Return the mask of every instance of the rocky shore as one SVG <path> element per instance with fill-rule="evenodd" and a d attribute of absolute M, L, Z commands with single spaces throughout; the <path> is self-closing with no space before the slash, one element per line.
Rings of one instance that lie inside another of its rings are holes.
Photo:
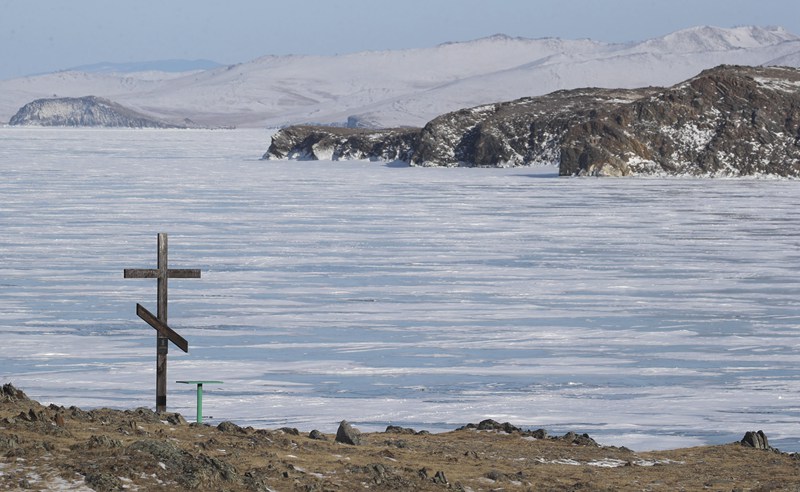
<path fill-rule="evenodd" d="M 143 408 L 126 411 L 41 405 L 10 384 L 0 388 L 0 490 L 216 490 L 242 491 L 463 490 L 532 490 L 543 491 L 592 490 L 798 490 L 800 486 L 800 457 L 773 449 L 762 432 L 747 432 L 741 442 L 656 452 L 637 452 L 621 447 L 599 445 L 589 435 L 570 432 L 562 436 L 549 436 L 545 429 L 527 430 L 489 419 L 440 434 L 390 425 L 384 432 L 364 433 L 344 420 L 335 435 L 292 428 L 270 429 L 243 428 L 230 421 L 215 426 L 190 424 L 179 414 L 154 412 Z"/>

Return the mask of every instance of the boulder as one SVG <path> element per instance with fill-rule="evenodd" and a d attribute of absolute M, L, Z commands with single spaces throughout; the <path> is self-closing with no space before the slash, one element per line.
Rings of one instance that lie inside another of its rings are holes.
<path fill-rule="evenodd" d="M 750 431 L 746 432 L 743 438 L 740 442 L 743 446 L 750 447 L 757 449 L 767 450 L 771 451 L 775 449 L 769 445 L 768 439 L 764 432 L 760 430 L 756 431 Z"/>
<path fill-rule="evenodd" d="M 339 425 L 335 439 L 336 442 L 352 445 L 361 445 L 361 432 L 357 429 L 351 426 L 346 420 L 342 420 Z"/>

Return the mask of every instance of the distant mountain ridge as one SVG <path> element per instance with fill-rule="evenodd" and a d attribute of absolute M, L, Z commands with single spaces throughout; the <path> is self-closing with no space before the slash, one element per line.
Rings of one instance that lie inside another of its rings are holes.
<path fill-rule="evenodd" d="M 223 66 L 223 64 L 210 60 L 200 59 L 193 60 L 177 59 L 170 59 L 166 60 L 162 60 L 135 62 L 125 62 L 121 63 L 111 62 L 104 62 L 74 67 L 59 71 L 64 72 L 107 73 L 165 72 L 177 72 L 200 71 L 214 69 Z"/>
<path fill-rule="evenodd" d="M 389 51 L 371 51 L 332 56 L 266 56 L 246 63 L 184 73 L 149 72 L 145 73 L 63 72 L 0 82 L 0 119 L 6 120 L 26 103 L 45 97 L 77 97 L 92 93 L 157 119 L 178 123 L 188 118 L 204 126 L 276 127 L 304 123 L 376 128 L 380 127 L 421 126 L 438 115 L 468 107 L 546 94 L 558 90 L 583 87 L 624 88 L 672 85 L 720 64 L 797 66 L 800 55 L 800 37 L 778 27 L 744 27 L 733 28 L 695 27 L 641 42 L 607 43 L 586 39 L 527 39 L 498 35 L 466 42 L 447 43 L 430 48 Z"/>

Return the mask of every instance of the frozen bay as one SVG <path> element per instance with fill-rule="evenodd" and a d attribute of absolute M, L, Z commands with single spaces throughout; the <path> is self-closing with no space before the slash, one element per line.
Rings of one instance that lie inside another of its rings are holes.
<path fill-rule="evenodd" d="M 155 268 L 156 233 L 170 234 L 170 267 L 203 269 L 202 280 L 170 280 L 170 325 L 190 341 L 189 355 L 170 349 L 168 409 L 193 415 L 194 391 L 173 381 L 184 379 L 222 379 L 226 384 L 207 388 L 205 414 L 246 425 L 334 431 L 342 418 L 365 430 L 381 430 L 389 423 L 440 432 L 487 418 L 556 432 L 587 432 L 601 443 L 647 449 L 735 441 L 749 430 L 763 429 L 775 447 L 800 452 L 800 206 L 800 182 L 762 179 L 560 179 L 552 169 L 427 169 L 363 162 L 258 161 L 270 142 L 267 131 L 92 130 L 84 129 L 0 128 L 0 334 L 0 383 L 12 382 L 43 403 L 124 408 L 154 405 L 155 332 L 134 314 L 137 301 L 155 311 L 155 281 L 122 279 L 123 268 Z"/>

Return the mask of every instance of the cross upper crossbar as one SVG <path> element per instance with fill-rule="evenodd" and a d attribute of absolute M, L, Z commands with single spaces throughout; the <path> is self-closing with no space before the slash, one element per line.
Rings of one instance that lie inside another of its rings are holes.
<path fill-rule="evenodd" d="M 163 275 L 163 271 L 156 269 L 124 269 L 124 278 L 158 278 Z M 201 278 L 201 270 L 197 269 L 167 269 L 167 278 Z"/>
<path fill-rule="evenodd" d="M 162 323 L 167 324 L 168 302 L 168 278 L 201 278 L 201 271 L 198 269 L 168 269 L 168 239 L 166 233 L 159 233 L 157 238 L 158 239 L 157 254 L 157 268 L 153 269 L 124 269 L 124 278 L 154 278 L 158 280 L 157 289 L 157 317 Z"/>

